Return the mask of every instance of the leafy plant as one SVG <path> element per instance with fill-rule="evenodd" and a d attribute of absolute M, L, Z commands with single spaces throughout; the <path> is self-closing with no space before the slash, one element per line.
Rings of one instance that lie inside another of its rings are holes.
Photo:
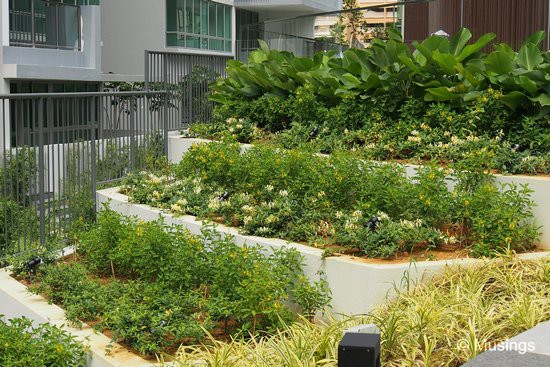
<path fill-rule="evenodd" d="M 245 233 L 307 242 L 320 247 L 336 245 L 352 251 L 358 249 L 365 255 L 373 257 L 390 257 L 417 249 L 429 249 L 444 245 L 459 243 L 477 256 L 488 256 L 511 249 L 521 251 L 531 248 L 539 234 L 533 221 L 528 188 L 509 187 L 499 188 L 495 186 L 484 162 L 478 159 L 471 164 L 457 163 L 452 165 L 454 174 L 435 165 L 420 167 L 414 176 L 408 177 L 403 167 L 396 164 L 380 164 L 369 162 L 351 152 L 338 152 L 328 156 L 317 155 L 306 149 L 286 150 L 265 145 L 254 145 L 241 154 L 239 146 L 233 143 L 209 143 L 196 145 L 187 153 L 171 175 L 160 177 L 144 174 L 130 178 L 123 189 L 132 201 L 151 205 L 180 214 L 186 213 L 240 227 Z M 494 229 L 509 226 L 498 233 Z"/>
<path fill-rule="evenodd" d="M 99 215 L 97 224 L 76 235 L 78 239 L 78 262 L 65 261 L 41 266 L 35 277 L 28 278 L 35 283 L 30 288 L 63 307 L 72 322 L 93 322 L 97 329 L 110 331 L 114 339 L 132 347 L 147 355 L 169 351 L 180 344 L 194 343 L 203 339 L 205 330 L 219 332 L 221 337 L 240 332 L 256 335 L 275 329 L 296 318 L 295 310 L 301 310 L 310 317 L 329 303 L 330 297 L 324 281 L 310 283 L 304 276 L 301 269 L 302 259 L 296 251 L 282 249 L 267 256 L 260 247 L 237 246 L 231 237 L 220 236 L 213 228 L 206 229 L 202 236 L 195 236 L 178 227 L 168 226 L 159 221 L 145 223 L 119 214 L 106 207 Z"/>
<path fill-rule="evenodd" d="M 42 324 L 38 326 L 34 326 L 30 320 L 25 318 L 16 318 L 5 321 L 0 318 L 0 364 L 4 366 L 17 367 L 15 366 L 36 367 L 82 367 L 86 366 L 86 360 L 87 348 L 85 347 L 72 336 L 60 328 L 47 324 Z"/>
<path fill-rule="evenodd" d="M 542 322 L 550 320 L 549 301 L 547 293 L 550 270 L 550 262 L 546 259 L 533 261 L 505 257 L 487 262 L 480 266 L 466 267 L 457 266 L 446 268 L 444 273 L 437 276 L 430 281 L 412 287 L 410 292 L 400 291 L 391 299 L 366 316 L 355 316 L 313 324 L 303 320 L 273 334 L 250 340 L 236 339 L 228 342 L 211 340 L 211 344 L 190 347 L 182 346 L 177 356 L 178 367 L 190 367 L 199 362 L 224 367 L 247 367 L 251 365 L 265 367 L 285 365 L 292 366 L 337 367 L 337 350 L 343 331 L 353 326 L 374 323 L 381 329 L 381 365 L 393 367 L 407 365 L 457 366 L 465 363 L 481 352 Z"/>

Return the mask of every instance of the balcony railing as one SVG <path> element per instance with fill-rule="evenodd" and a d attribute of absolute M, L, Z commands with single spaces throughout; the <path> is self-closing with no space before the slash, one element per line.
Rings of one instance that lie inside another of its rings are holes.
<path fill-rule="evenodd" d="M 10 0 L 9 5 L 9 22 L 10 46 L 44 48 L 81 51 L 81 10 L 79 6 L 40 0 Z"/>

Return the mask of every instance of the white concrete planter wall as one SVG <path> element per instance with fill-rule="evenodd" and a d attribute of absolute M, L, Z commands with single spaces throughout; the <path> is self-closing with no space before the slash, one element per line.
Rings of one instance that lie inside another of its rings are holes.
<path fill-rule="evenodd" d="M 344 256 L 324 258 L 322 250 L 295 243 L 290 243 L 280 239 L 271 239 L 240 234 L 237 229 L 221 225 L 216 228 L 220 233 L 234 236 L 236 244 L 259 245 L 267 251 L 284 247 L 296 248 L 304 258 L 304 272 L 312 280 L 318 280 L 318 272 L 323 272 L 331 290 L 333 299 L 331 304 L 334 314 L 359 314 L 366 313 L 385 300 L 387 296 L 392 294 L 394 286 L 401 287 L 405 286 L 404 280 L 408 279 L 413 283 L 439 272 L 448 265 L 455 264 L 476 264 L 482 260 L 472 259 L 462 259 L 447 261 L 424 261 L 411 264 L 407 263 L 370 263 L 360 259 Z M 97 192 L 97 204 L 99 209 L 107 201 L 112 209 L 122 214 L 136 216 L 146 221 L 155 220 L 162 216 L 167 224 L 176 224 L 181 225 L 195 234 L 201 234 L 202 222 L 198 221 L 192 216 L 176 216 L 151 207 L 146 205 L 129 203 L 128 197 L 118 192 L 118 188 L 111 188 Z M 525 258 L 536 258 L 544 256 L 550 256 L 550 252 L 521 255 Z"/>
<path fill-rule="evenodd" d="M 541 228 L 542 233 L 538 247 L 544 249 L 550 249 L 550 209 L 550 177 L 538 176 L 512 175 L 495 175 L 495 179 L 497 183 L 513 183 L 518 185 L 523 184 L 527 184 L 533 191 L 531 198 L 535 205 L 533 212 L 537 223 Z M 178 163 L 186 152 L 195 144 L 211 142 L 211 140 L 202 139 L 184 138 L 180 136 L 169 136 L 168 157 L 171 163 Z M 415 175 L 418 165 L 405 164 L 406 173 L 409 177 Z M 252 145 L 246 144 L 241 144 L 243 152 Z"/>
<path fill-rule="evenodd" d="M 90 326 L 84 325 L 82 329 L 71 327 L 69 322 L 64 315 L 64 310 L 57 306 L 49 304 L 43 297 L 29 293 L 25 286 L 10 276 L 10 272 L 6 269 L 0 269 L 0 315 L 7 319 L 25 316 L 31 320 L 36 325 L 44 323 L 48 323 L 62 328 L 89 347 L 87 367 L 151 367 L 156 365 L 134 354 L 117 344 L 112 344 L 110 338 L 93 330 Z M 108 347 L 112 350 L 111 354 L 105 355 Z"/>

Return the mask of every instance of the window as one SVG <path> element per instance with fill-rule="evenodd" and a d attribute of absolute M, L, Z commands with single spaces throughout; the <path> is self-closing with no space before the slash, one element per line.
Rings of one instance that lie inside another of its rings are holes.
<path fill-rule="evenodd" d="M 231 52 L 232 48 L 232 7 L 209 0 L 166 0 L 166 43 L 168 47 L 178 47 L 204 49 L 219 51 Z"/>

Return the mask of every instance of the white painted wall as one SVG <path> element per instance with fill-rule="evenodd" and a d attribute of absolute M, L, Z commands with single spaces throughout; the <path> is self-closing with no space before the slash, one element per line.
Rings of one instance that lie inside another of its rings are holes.
<path fill-rule="evenodd" d="M 166 47 L 166 0 L 101 0 L 102 19 L 101 23 L 103 48 L 102 69 L 104 80 L 115 80 L 138 81 L 143 80 L 144 74 L 144 50 L 171 52 L 182 52 L 196 54 L 230 55 L 234 53 L 229 53 L 203 50 L 172 47 Z M 233 6 L 233 0 L 217 0 L 217 2 Z M 233 42 L 235 38 L 235 19 L 233 19 Z"/>

